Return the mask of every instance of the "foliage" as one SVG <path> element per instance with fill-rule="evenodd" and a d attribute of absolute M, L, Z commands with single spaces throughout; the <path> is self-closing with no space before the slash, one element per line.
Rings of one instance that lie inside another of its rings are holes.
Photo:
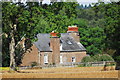
<path fill-rule="evenodd" d="M 114 61 L 114 59 L 110 56 L 106 54 L 100 56 L 100 61 Z"/>
<path fill-rule="evenodd" d="M 31 67 L 34 67 L 38 65 L 38 63 L 36 62 L 32 62 L 31 65 Z"/>
<path fill-rule="evenodd" d="M 85 67 L 85 64 L 81 64 L 79 65 L 77 66 L 79 67 Z"/>
<path fill-rule="evenodd" d="M 9 58 L 10 60 L 9 49 L 9 39 L 7 38 L 6 40 L 5 35 L 3 35 L 2 38 L 2 43 L 4 43 L 4 45 L 2 45 L 2 50 L 3 48 L 2 53 L 2 66 L 9 66 L 10 61 Z"/>
<path fill-rule="evenodd" d="M 4 33 L 8 36 L 2 35 L 4 36 L 3 39 L 4 43 L 3 50 L 2 55 L 3 53 L 3 62 L 7 62 L 2 64 L 4 65 L 2 66 L 9 66 L 10 57 L 9 54 L 9 44 L 11 40 L 11 36 L 10 33 L 12 29 L 13 31 L 13 25 L 16 24 L 17 26 L 14 31 L 14 34 L 15 44 L 16 46 L 24 35 L 25 35 L 25 38 L 30 41 L 26 41 L 31 43 L 36 40 L 35 38 L 37 33 L 49 33 L 53 30 L 55 30 L 59 32 L 66 32 L 68 24 L 69 25 L 70 25 L 69 21 L 70 21 L 69 17 L 75 17 L 76 13 L 75 7 L 77 6 L 77 3 L 54 3 L 51 5 L 38 5 L 37 2 L 30 3 L 26 3 L 26 5 L 25 5 L 21 3 L 9 3 L 11 2 L 4 3 L 3 1 L 2 5 L 3 23 L 2 22 L 3 28 L 3 33 Z M 19 57 L 20 53 L 22 53 L 20 49 L 18 51 L 16 47 L 15 51 L 16 55 L 15 58 Z M 26 48 L 30 48 L 31 45 L 28 46 L 27 42 L 26 44 Z M 16 64 L 20 64 L 20 62 L 18 61 L 20 58 L 19 59 L 15 61 L 19 62 Z M 60 5 L 61 5 L 61 7 L 57 7 Z M 69 14 L 65 14 L 68 13 L 69 11 Z M 66 22 L 67 21 L 69 22 Z"/>
<path fill-rule="evenodd" d="M 0 67 L 0 70 L 5 71 L 9 71 L 10 69 L 10 67 Z M 17 71 L 19 68 L 20 67 L 16 67 Z"/>
<path fill-rule="evenodd" d="M 107 54 L 101 54 L 103 55 L 98 54 L 92 57 L 96 63 L 96 61 L 114 61 L 114 59 L 110 56 Z"/>
<path fill-rule="evenodd" d="M 100 61 L 100 55 L 98 54 L 91 57 L 94 59 L 94 62 Z"/>
<path fill-rule="evenodd" d="M 108 63 L 110 64 L 106 64 L 106 66 L 116 66 L 116 63 Z"/>
<path fill-rule="evenodd" d="M 114 61 L 114 60 L 110 55 L 106 54 L 97 54 L 93 56 L 85 56 L 82 60 L 81 62 L 85 63 L 88 62 L 93 62 L 106 61 Z"/>
<path fill-rule="evenodd" d="M 93 62 L 93 60 L 91 56 L 85 56 L 82 60 L 81 62 Z"/>
<path fill-rule="evenodd" d="M 7 70 L 7 71 L 11 69 L 8 67 L 0 67 L 0 71 L 3 70 L 1 71 Z"/>
<path fill-rule="evenodd" d="M 21 3 L 3 2 L 2 5 L 2 19 L 3 31 L 2 40 L 4 45 L 1 47 L 3 48 L 2 53 L 2 58 L 3 66 L 9 66 L 10 57 L 9 48 L 9 44 L 11 40 L 11 37 L 10 33 L 13 29 L 12 25 L 17 24 L 16 31 L 14 31 L 15 44 L 16 46 L 21 39 L 25 34 L 26 41 L 25 45 L 26 49 L 24 50 L 26 50 L 32 46 L 31 44 L 36 40 L 36 34 L 41 33 L 49 33 L 54 30 L 55 30 L 60 33 L 66 33 L 67 29 L 68 26 L 73 25 L 77 25 L 79 28 L 80 36 L 80 40 L 87 50 L 87 53 L 93 56 L 95 55 L 97 57 L 94 57 L 96 61 L 99 61 L 106 60 L 106 55 L 102 56 L 104 57 L 98 58 L 100 56 L 95 54 L 107 53 L 112 54 L 113 57 L 118 63 L 120 59 L 120 53 L 119 55 L 120 49 L 120 38 L 119 36 L 120 32 L 119 22 L 120 17 L 119 12 L 120 6 L 120 2 L 116 2 L 108 3 L 106 4 L 101 2 L 95 4 L 92 8 L 90 4 L 88 8 L 84 9 L 82 4 L 81 9 L 77 2 L 62 2 L 56 3 L 58 2 L 53 2 L 50 4 L 40 4 L 37 2 L 27 2 L 26 5 L 25 5 Z M 19 63 L 15 63 L 17 64 L 21 64 L 20 59 L 18 56 L 23 55 L 22 49 L 17 49 L 21 47 L 18 46 L 18 48 L 15 48 L 15 52 L 16 56 L 14 57 L 19 58 L 15 60 Z M 112 52 L 108 51 L 112 50 Z"/>
<path fill-rule="evenodd" d="M 110 55 L 106 54 L 97 54 L 93 56 L 87 56 L 83 58 L 81 62 L 83 63 L 79 65 L 77 66 L 79 67 L 92 66 L 92 63 L 90 62 L 95 62 L 108 61 L 114 61 L 114 60 Z M 109 64 L 106 64 L 106 66 L 115 66 L 116 64 L 117 63 L 113 62 Z"/>
<path fill-rule="evenodd" d="M 120 41 L 119 43 L 120 39 L 119 34 L 120 34 L 119 29 L 120 31 L 119 23 L 120 23 L 119 21 L 120 17 L 119 13 L 120 13 L 119 11 L 120 7 L 120 1 L 118 2 L 113 2 L 105 4 L 104 2 L 100 2 L 95 4 L 92 8 L 88 9 L 82 9 L 78 10 L 78 17 L 83 19 L 88 20 L 88 25 L 91 27 L 96 27 L 94 28 L 98 27 L 102 29 L 103 31 L 102 30 L 103 38 L 101 42 L 103 43 L 99 43 L 99 46 L 97 45 L 96 47 L 93 43 L 93 46 L 95 46 L 94 49 L 97 48 L 99 48 L 95 50 L 90 51 L 93 52 L 93 53 L 95 52 L 96 54 L 96 50 L 99 52 L 97 53 L 107 53 L 113 56 L 114 59 L 118 62 L 119 62 L 120 57 L 119 59 L 120 53 L 119 55 L 120 49 L 120 45 L 119 47 Z M 87 49 L 89 53 L 91 48 L 89 45 L 88 46 L 87 44 L 88 49 L 87 47 Z M 85 44 L 83 40 L 83 44 L 85 45 L 90 41 L 86 41 L 86 42 Z M 93 39 L 95 38 L 93 37 L 92 37 Z M 97 42 L 97 40 L 94 41 Z M 82 40 L 82 35 L 81 38 Z M 100 46 L 100 49 L 99 47 Z"/>
<path fill-rule="evenodd" d="M 82 39 L 80 39 L 82 44 L 86 47 L 87 51 L 87 53 L 93 55 L 97 54 L 102 53 L 103 48 L 104 50 L 105 44 L 106 43 L 103 43 L 104 40 L 106 36 L 105 37 L 104 30 L 102 28 L 98 27 L 92 27 L 94 28 L 90 27 L 85 27 L 87 28 L 81 28 L 78 30 L 82 32 L 80 34 L 81 38 Z"/>
<path fill-rule="evenodd" d="M 21 62 L 23 58 L 24 52 L 24 50 L 21 46 L 20 44 L 16 49 L 15 52 L 15 56 L 16 64 L 17 66 L 21 64 L 23 62 Z"/>
<path fill-rule="evenodd" d="M 107 51 L 112 50 L 110 49 L 117 51 L 113 53 L 108 53 L 110 54 L 114 54 L 113 56 L 116 61 L 119 62 L 120 57 L 119 59 L 120 53 L 119 55 L 120 49 L 120 45 L 119 47 L 120 43 L 120 38 L 119 36 L 120 32 L 119 33 L 120 28 L 119 25 L 120 21 L 119 23 L 120 19 L 120 14 L 119 16 L 120 10 L 119 12 L 120 6 L 120 1 L 118 2 L 114 2 L 107 4 L 101 3 L 93 8 L 96 14 L 96 16 L 100 17 L 100 13 L 101 14 L 104 16 L 100 18 L 105 22 L 101 25 L 105 26 L 103 28 L 106 35 L 106 37 L 104 41 L 105 43 L 106 48 L 105 48 Z"/>

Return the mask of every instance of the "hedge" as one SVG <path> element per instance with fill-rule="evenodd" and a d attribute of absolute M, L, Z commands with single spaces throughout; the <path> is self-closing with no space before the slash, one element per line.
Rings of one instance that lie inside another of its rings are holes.
<path fill-rule="evenodd" d="M 85 56 L 82 60 L 81 62 L 84 62 L 82 63 L 87 62 L 93 62 L 106 61 L 114 61 L 114 60 L 110 55 L 106 54 L 98 54 L 91 57 L 92 56 Z"/>

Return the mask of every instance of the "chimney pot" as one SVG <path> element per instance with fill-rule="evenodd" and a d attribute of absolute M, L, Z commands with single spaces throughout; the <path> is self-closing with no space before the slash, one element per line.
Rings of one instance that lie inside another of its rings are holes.
<path fill-rule="evenodd" d="M 53 31 L 49 34 L 53 37 L 57 37 L 57 34 L 59 33 L 56 33 Z"/>
<path fill-rule="evenodd" d="M 66 32 L 78 32 L 78 28 L 75 24 L 74 26 L 68 26 L 68 31 Z"/>

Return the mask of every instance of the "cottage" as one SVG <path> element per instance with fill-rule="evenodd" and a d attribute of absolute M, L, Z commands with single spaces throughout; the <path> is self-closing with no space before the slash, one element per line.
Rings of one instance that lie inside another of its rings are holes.
<path fill-rule="evenodd" d="M 36 62 L 39 66 L 42 66 L 54 64 L 54 65 L 58 66 L 62 64 L 75 63 L 81 62 L 81 60 L 85 55 L 86 57 L 86 50 L 82 44 L 80 42 L 80 38 L 78 30 L 78 27 L 76 26 L 69 26 L 68 29 L 67 33 L 60 33 L 60 37 L 57 36 L 57 32 L 56 34 L 54 31 L 49 34 L 45 33 L 41 33 L 37 34 L 38 41 L 37 39 L 37 41 L 33 43 L 32 50 L 30 52 L 26 52 L 22 60 L 22 62 L 21 66 L 30 66 L 32 62 Z"/>

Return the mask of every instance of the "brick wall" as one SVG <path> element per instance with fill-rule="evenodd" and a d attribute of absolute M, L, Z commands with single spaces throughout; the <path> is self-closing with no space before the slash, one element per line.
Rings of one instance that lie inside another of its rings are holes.
<path fill-rule="evenodd" d="M 86 56 L 86 51 L 82 52 L 61 52 L 60 55 L 62 56 L 63 62 L 63 63 L 66 62 L 72 62 L 72 57 L 75 57 L 76 58 L 76 62 L 81 62 L 82 58 Z"/>
<path fill-rule="evenodd" d="M 31 49 L 29 53 L 29 51 L 26 51 L 26 54 L 25 52 L 23 57 L 21 66 L 31 66 L 31 63 L 34 62 L 38 62 L 38 50 L 34 44 L 33 45 L 31 48 L 32 50 Z"/>
<path fill-rule="evenodd" d="M 86 51 L 82 52 L 60 52 L 60 39 L 56 37 L 52 37 L 54 38 L 50 38 L 50 47 L 52 48 L 53 52 L 42 52 L 38 53 L 38 50 L 34 44 L 33 45 L 31 48 L 32 49 L 29 53 L 29 51 L 26 52 L 22 60 L 22 62 L 21 66 L 31 66 L 32 61 L 33 62 L 37 62 L 39 66 L 40 64 L 41 66 L 45 65 L 44 62 L 44 55 L 47 54 L 48 56 L 48 64 L 54 64 L 52 63 L 59 64 L 60 62 L 60 56 L 61 54 L 63 61 L 62 59 L 63 63 L 66 62 L 72 62 L 72 57 L 75 57 L 76 61 L 77 62 L 81 62 L 82 59 L 85 55 L 86 57 Z M 78 41 L 79 40 L 79 36 L 75 36 L 78 34 L 72 33 L 70 34 L 73 36 L 75 37 L 73 38 L 77 37 L 76 40 Z M 23 42 L 24 41 L 20 42 L 23 43 Z"/>
<path fill-rule="evenodd" d="M 50 38 L 50 47 L 51 47 L 53 51 L 52 52 L 52 62 L 56 64 L 59 64 L 60 60 L 60 39 L 56 37 L 57 38 Z"/>
<path fill-rule="evenodd" d="M 70 62 L 72 62 L 72 57 L 75 57 L 76 58 L 76 62 L 81 62 L 82 58 L 86 56 L 86 52 L 85 51 L 83 52 L 62 52 L 59 54 L 63 57 L 62 60 L 63 58 L 63 63 Z M 52 64 L 53 64 L 53 60 L 51 59 L 53 59 L 53 55 L 52 54 L 54 53 L 50 52 L 41 52 L 40 63 L 41 66 Z M 48 64 L 44 64 L 44 55 L 47 54 L 48 54 Z M 61 57 L 59 56 L 58 56 L 59 58 Z M 55 56 L 54 58 L 56 59 Z M 59 64 L 58 62 L 57 64 Z"/>
<path fill-rule="evenodd" d="M 48 64 L 52 64 L 52 52 L 40 52 L 41 56 L 40 56 L 40 65 L 43 66 L 45 65 L 44 63 L 44 56 L 46 54 L 48 55 Z M 47 65 L 47 64 L 46 65 Z"/>

